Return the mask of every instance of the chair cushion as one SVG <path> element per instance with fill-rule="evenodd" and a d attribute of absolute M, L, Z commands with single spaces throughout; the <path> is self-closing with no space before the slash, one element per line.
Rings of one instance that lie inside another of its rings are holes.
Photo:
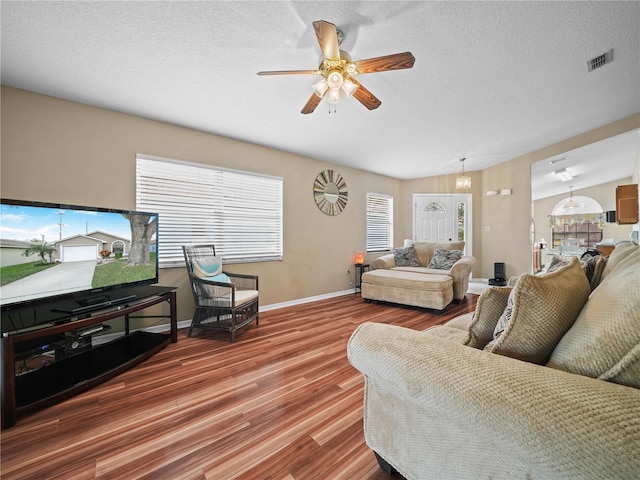
<path fill-rule="evenodd" d="M 218 256 L 210 256 L 208 257 L 198 258 L 194 259 L 193 264 L 193 272 L 197 277 L 202 278 L 214 277 L 222 273 L 222 257 Z"/>
<path fill-rule="evenodd" d="M 434 250 L 434 254 L 427 268 L 442 269 L 449 269 L 461 258 L 463 254 L 462 250 L 448 250 L 443 248 L 439 246 L 435 246 Z"/>
<path fill-rule="evenodd" d="M 528 274 L 522 274 L 510 294 L 506 307 L 495 328 L 494 338 L 484 349 L 490 352 L 538 364 L 545 364 L 556 345 L 574 322 L 588 298 L 590 291 L 589 284 L 577 258 L 572 258 L 569 264 L 560 268 L 554 272 L 539 276 Z"/>
<path fill-rule="evenodd" d="M 258 298 L 258 290 L 236 290 L 235 297 L 235 307 L 239 306 L 245 303 L 248 303 Z"/>
<path fill-rule="evenodd" d="M 612 269 L 593 292 L 588 302 L 579 315 L 574 324 L 558 344 L 552 354 L 546 366 L 582 375 L 640 388 L 640 247 L 634 246 L 619 252 L 624 261 L 617 261 Z M 616 246 L 607 264 L 615 259 Z"/>

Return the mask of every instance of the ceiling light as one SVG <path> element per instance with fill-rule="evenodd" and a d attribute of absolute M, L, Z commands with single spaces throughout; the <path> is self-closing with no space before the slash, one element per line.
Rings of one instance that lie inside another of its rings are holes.
<path fill-rule="evenodd" d="M 467 189 L 471 188 L 471 179 L 469 176 L 465 176 L 464 171 L 464 161 L 467 159 L 463 157 L 459 161 L 462 162 L 462 175 L 456 179 L 456 189 Z"/>
<path fill-rule="evenodd" d="M 573 186 L 570 186 L 570 197 L 568 202 L 564 203 L 563 208 L 575 208 L 579 206 L 579 204 L 573 200 Z"/>
<path fill-rule="evenodd" d="M 354 82 L 349 79 L 345 79 L 342 88 L 348 97 L 352 96 L 355 91 L 357 90 L 358 86 Z"/>
<path fill-rule="evenodd" d="M 320 80 L 320 81 L 313 85 L 313 90 L 316 95 L 321 98 L 322 98 L 326 91 L 329 87 L 327 82 L 324 78 Z"/>
<path fill-rule="evenodd" d="M 552 164 L 558 163 L 564 161 L 569 157 L 566 156 L 564 156 L 559 158 L 550 160 L 549 161 L 548 163 L 554 165 Z"/>
<path fill-rule="evenodd" d="M 565 169 L 558 170 L 553 173 L 560 179 L 560 180 L 564 182 L 572 180 L 574 177 Z"/>
<path fill-rule="evenodd" d="M 329 91 L 328 102 L 331 104 L 335 104 L 340 102 L 341 101 L 340 94 L 340 89 L 338 88 L 330 88 Z"/>
<path fill-rule="evenodd" d="M 333 89 L 337 89 L 341 88 L 344 82 L 344 79 L 341 73 L 337 71 L 332 71 L 327 77 L 327 83 L 329 87 Z"/>

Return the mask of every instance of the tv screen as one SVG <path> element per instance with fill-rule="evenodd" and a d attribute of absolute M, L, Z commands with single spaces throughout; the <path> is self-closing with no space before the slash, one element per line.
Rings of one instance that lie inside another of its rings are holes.
<path fill-rule="evenodd" d="M 108 292 L 123 287 L 157 283 L 158 277 L 157 241 L 158 235 L 158 214 L 142 212 L 2 199 L 0 207 L 0 305 L 3 311 L 18 306 L 41 303 L 54 297 L 65 299 L 85 299 L 88 306 L 93 298 L 101 299 L 99 293 L 105 293 L 104 298 L 113 298 Z"/>

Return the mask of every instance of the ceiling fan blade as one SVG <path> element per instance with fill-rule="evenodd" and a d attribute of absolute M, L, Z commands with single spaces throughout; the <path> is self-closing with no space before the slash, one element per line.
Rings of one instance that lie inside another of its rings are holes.
<path fill-rule="evenodd" d="M 322 98 L 313 93 L 301 111 L 302 114 L 308 114 L 313 112 L 322 99 Z"/>
<path fill-rule="evenodd" d="M 355 83 L 358 87 L 353 94 L 353 98 L 354 97 L 364 105 L 367 109 L 372 110 L 377 108 L 381 105 L 381 101 L 357 81 L 351 77 L 351 81 Z"/>
<path fill-rule="evenodd" d="M 283 71 L 262 71 L 256 73 L 260 76 L 279 75 L 300 74 L 307 74 L 314 75 L 320 73 L 316 70 L 285 70 Z"/>
<path fill-rule="evenodd" d="M 410 51 L 401 53 L 384 56 L 361 60 L 354 63 L 359 74 L 368 73 L 380 72 L 392 70 L 405 69 L 412 68 L 415 62 L 415 58 Z"/>
<path fill-rule="evenodd" d="M 313 24 L 324 59 L 336 60 L 340 60 L 339 44 L 336 26 L 334 24 L 324 21 L 315 21 Z"/>

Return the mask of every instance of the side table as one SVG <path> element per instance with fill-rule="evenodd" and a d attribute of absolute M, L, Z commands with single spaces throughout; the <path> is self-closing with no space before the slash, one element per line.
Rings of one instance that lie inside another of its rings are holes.
<path fill-rule="evenodd" d="M 354 293 L 358 294 L 361 290 L 362 280 L 362 274 L 369 270 L 370 264 L 354 264 L 355 271 L 354 284 Z"/>

